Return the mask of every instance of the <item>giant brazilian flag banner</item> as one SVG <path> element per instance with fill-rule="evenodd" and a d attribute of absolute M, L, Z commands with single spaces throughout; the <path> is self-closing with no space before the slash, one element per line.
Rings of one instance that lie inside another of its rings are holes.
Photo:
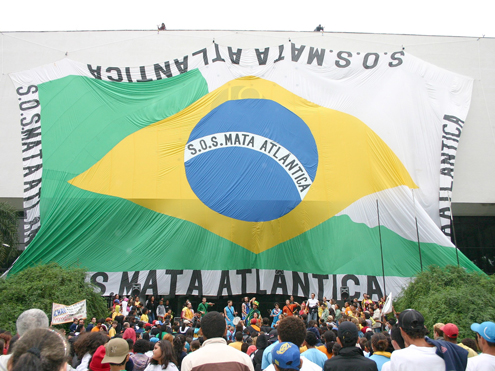
<path fill-rule="evenodd" d="M 113 293 L 129 294 L 134 284 L 140 284 L 143 292 L 158 295 L 232 295 L 248 293 L 307 296 L 311 292 L 339 299 L 341 286 L 348 286 L 351 297 L 399 292 L 413 275 L 431 265 L 459 264 L 471 272 L 479 269 L 450 243 L 450 204 L 456 152 L 470 103 L 473 80 L 436 67 L 401 51 L 387 53 L 339 51 L 289 43 L 260 49 L 240 49 L 215 44 L 176 59 L 143 66 L 121 67 L 79 63 L 68 59 L 12 75 L 17 91 L 21 116 L 26 218 L 25 237 L 29 245 L 10 271 L 11 275 L 35 263 L 54 261 L 64 265 L 76 264 L 89 269 L 89 279 L 100 287 L 103 295 Z"/>

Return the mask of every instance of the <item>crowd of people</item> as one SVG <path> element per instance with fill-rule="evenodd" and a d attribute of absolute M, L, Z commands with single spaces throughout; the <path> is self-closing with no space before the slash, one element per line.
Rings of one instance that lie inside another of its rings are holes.
<path fill-rule="evenodd" d="M 419 311 L 411 309 L 400 312 L 383 313 L 384 298 L 374 302 L 365 293 L 362 300 L 355 299 L 344 303 L 343 309 L 333 300 L 319 300 L 312 295 L 300 304 L 292 297 L 288 298 L 283 306 L 276 303 L 268 316 L 262 318 L 256 298 L 244 298 L 237 311 L 230 299 L 224 308 L 213 308 L 216 304 L 203 299 L 195 309 L 190 301 L 186 301 L 179 315 L 175 316 L 168 302 L 151 297 L 143 303 L 140 298 L 114 298 L 107 318 L 86 320 L 75 318 L 67 332 L 50 328 L 47 315 L 39 309 L 31 309 L 21 314 L 16 323 L 17 333 L 13 336 L 6 332 L 0 332 L 0 346 L 3 345 L 4 355 L 0 356 L 0 370 L 77 370 L 179 371 L 235 370 L 300 371 L 405 370 L 471 370 L 495 370 L 495 322 L 472 323 L 471 329 L 476 335 L 475 339 L 466 338 L 459 341 L 459 328 L 453 323 L 438 323 L 429 331 L 425 326 L 425 319 Z"/>

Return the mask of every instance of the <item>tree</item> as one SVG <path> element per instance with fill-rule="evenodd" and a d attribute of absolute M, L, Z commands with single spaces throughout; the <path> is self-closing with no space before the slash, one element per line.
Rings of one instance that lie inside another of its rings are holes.
<path fill-rule="evenodd" d="M 459 329 L 459 340 L 468 337 L 474 338 L 474 333 L 469 329 L 472 323 L 480 323 L 486 321 L 492 321 L 495 317 L 495 278 L 478 272 L 468 273 L 462 268 L 451 266 L 443 268 L 432 266 L 420 273 L 413 280 L 401 293 L 394 303 L 394 307 L 397 312 L 410 308 L 420 311 L 425 318 L 425 324 L 430 331 L 430 336 L 433 336 L 433 324 L 438 323 L 455 323 Z"/>
<path fill-rule="evenodd" d="M 4 202 L 0 202 L 0 267 L 4 268 L 8 268 L 12 261 L 17 257 L 19 253 L 17 249 L 18 241 L 18 221 L 16 209 Z"/>
<path fill-rule="evenodd" d="M 0 279 L 0 328 L 16 333 L 15 323 L 18 316 L 27 309 L 38 308 L 44 311 L 51 320 L 52 302 L 70 305 L 82 300 L 87 299 L 87 318 L 95 317 L 99 319 L 107 317 L 108 313 L 106 302 L 97 292 L 96 286 L 86 280 L 86 273 L 84 269 L 74 267 L 64 268 L 55 263 L 30 267 L 5 279 Z"/>

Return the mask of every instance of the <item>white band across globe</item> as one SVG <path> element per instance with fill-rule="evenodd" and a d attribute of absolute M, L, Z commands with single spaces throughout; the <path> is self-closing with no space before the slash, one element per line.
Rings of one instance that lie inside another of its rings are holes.
<path fill-rule="evenodd" d="M 259 135 L 245 132 L 222 132 L 209 135 L 193 140 L 187 144 L 185 148 L 184 159 L 185 163 L 195 157 L 210 151 L 213 151 L 220 148 L 233 147 L 238 147 L 247 148 L 264 154 L 270 157 L 280 165 L 287 173 L 291 178 L 298 191 L 301 200 L 305 197 L 312 183 L 312 181 L 308 173 L 296 156 L 284 147 L 270 139 Z"/>

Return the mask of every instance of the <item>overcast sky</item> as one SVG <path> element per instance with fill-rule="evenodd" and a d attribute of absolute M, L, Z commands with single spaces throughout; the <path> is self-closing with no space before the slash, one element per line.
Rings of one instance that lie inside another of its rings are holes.
<path fill-rule="evenodd" d="M 2 4 L 0 15 L 0 31 L 99 30 L 139 30 L 156 28 L 157 23 L 165 22 L 167 29 L 186 30 L 259 30 L 311 31 L 319 24 L 325 27 L 325 31 L 467 36 L 478 36 L 495 37 L 495 22 L 493 18 L 493 3 L 489 0 L 473 0 L 467 1 L 449 0 L 417 0 L 413 1 L 389 0 L 356 0 L 352 1 L 316 0 L 309 1 L 299 0 L 249 0 L 245 1 L 225 0 L 132 0 L 85 0 L 81 1 L 59 0 L 8 0 Z"/>

